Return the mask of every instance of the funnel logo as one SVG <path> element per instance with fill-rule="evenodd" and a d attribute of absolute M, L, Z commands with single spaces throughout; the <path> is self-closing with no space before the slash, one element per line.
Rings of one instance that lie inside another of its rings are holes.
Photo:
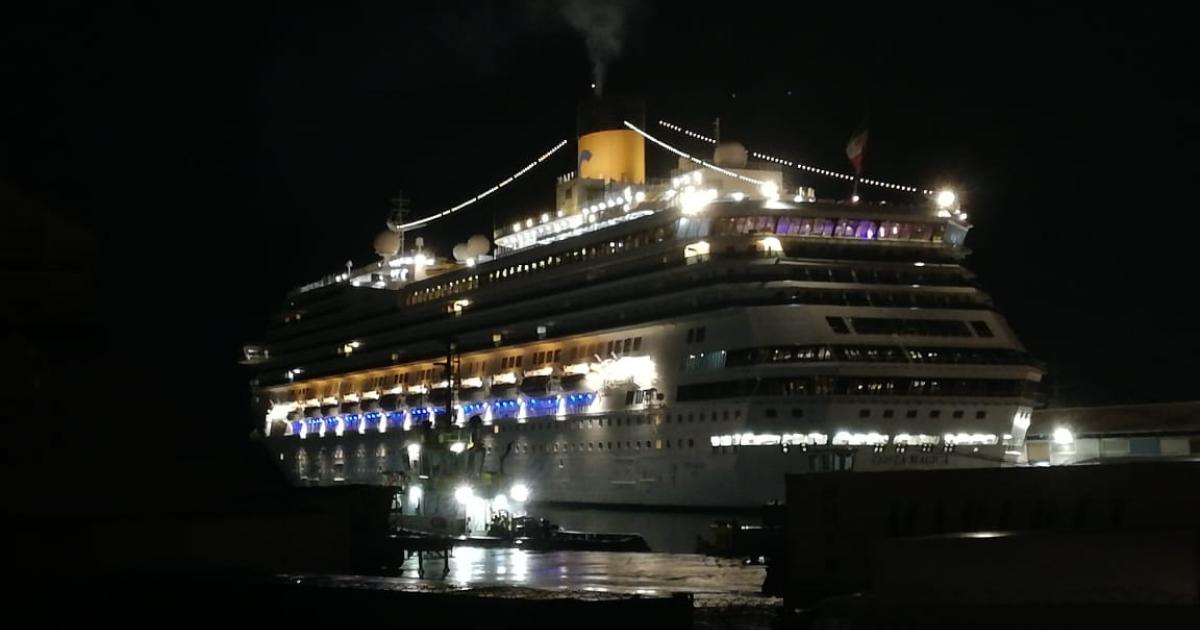
<path fill-rule="evenodd" d="M 592 154 L 589 150 L 585 149 L 579 153 L 579 166 L 581 167 L 584 162 L 588 162 L 592 158 Z"/>

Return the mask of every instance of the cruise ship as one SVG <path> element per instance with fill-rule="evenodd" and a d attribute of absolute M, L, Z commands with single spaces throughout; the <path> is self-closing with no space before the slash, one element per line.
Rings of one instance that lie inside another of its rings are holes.
<path fill-rule="evenodd" d="M 969 224 L 954 192 L 916 190 L 908 203 L 821 199 L 813 188 L 786 180 L 821 176 L 730 142 L 686 132 L 712 144 L 712 156 L 685 153 L 654 134 L 686 131 L 667 122 L 647 130 L 643 105 L 637 100 L 596 99 L 580 105 L 576 150 L 578 170 L 556 177 L 556 208 L 511 219 L 491 235 L 467 235 L 443 258 L 415 236 L 417 228 L 458 208 L 412 222 L 396 215 L 374 244 L 378 259 L 292 290 L 261 343 L 246 348 L 256 412 L 277 463 L 296 484 L 394 484 L 415 506 L 435 492 L 453 493 L 463 505 L 475 499 L 617 506 L 716 508 L 758 506 L 783 499 L 785 473 L 1018 465 L 1042 371 L 964 265 Z M 646 150 L 672 151 L 679 162 L 659 179 L 646 176 Z"/>

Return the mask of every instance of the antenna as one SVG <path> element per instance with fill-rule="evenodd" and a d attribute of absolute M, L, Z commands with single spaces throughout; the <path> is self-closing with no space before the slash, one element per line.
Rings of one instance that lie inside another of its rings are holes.
<path fill-rule="evenodd" d="M 719 145 L 720 141 L 720 118 L 716 117 L 714 121 L 714 139 Z"/>
<path fill-rule="evenodd" d="M 403 256 L 405 241 L 404 237 L 405 231 L 400 227 L 405 224 L 410 211 L 408 204 L 408 200 L 403 196 L 402 192 L 398 191 L 395 197 L 391 199 L 391 210 L 386 224 L 388 229 L 398 234 L 399 238 L 399 254 Z"/>

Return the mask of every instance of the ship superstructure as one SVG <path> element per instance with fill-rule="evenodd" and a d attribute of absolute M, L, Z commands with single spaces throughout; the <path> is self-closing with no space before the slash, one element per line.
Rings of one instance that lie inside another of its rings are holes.
<path fill-rule="evenodd" d="M 640 107 L 634 102 L 581 107 L 578 171 L 558 178 L 555 210 L 508 222 L 487 239 L 474 238 L 455 248 L 456 260 L 437 259 L 415 239 L 381 236 L 378 261 L 294 290 L 263 345 L 248 353 L 257 370 L 254 388 L 268 439 L 286 472 L 299 483 L 418 483 L 441 472 L 517 483 L 540 501 L 677 506 L 752 506 L 783 498 L 783 474 L 790 472 L 1003 465 L 1016 462 L 1042 372 L 962 264 L 969 225 L 951 194 L 908 205 L 821 201 L 810 187 L 786 189 L 779 165 L 753 160 L 737 143 L 719 143 L 711 160 L 682 157 L 668 178 L 647 179 Z"/>

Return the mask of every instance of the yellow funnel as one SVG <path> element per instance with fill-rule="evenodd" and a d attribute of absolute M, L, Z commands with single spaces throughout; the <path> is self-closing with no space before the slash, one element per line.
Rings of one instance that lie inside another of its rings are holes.
<path fill-rule="evenodd" d="M 645 184 L 645 148 L 643 138 L 638 134 L 627 129 L 597 131 L 578 137 L 578 154 L 579 176 L 583 178 L 610 180 L 633 184 Z"/>

